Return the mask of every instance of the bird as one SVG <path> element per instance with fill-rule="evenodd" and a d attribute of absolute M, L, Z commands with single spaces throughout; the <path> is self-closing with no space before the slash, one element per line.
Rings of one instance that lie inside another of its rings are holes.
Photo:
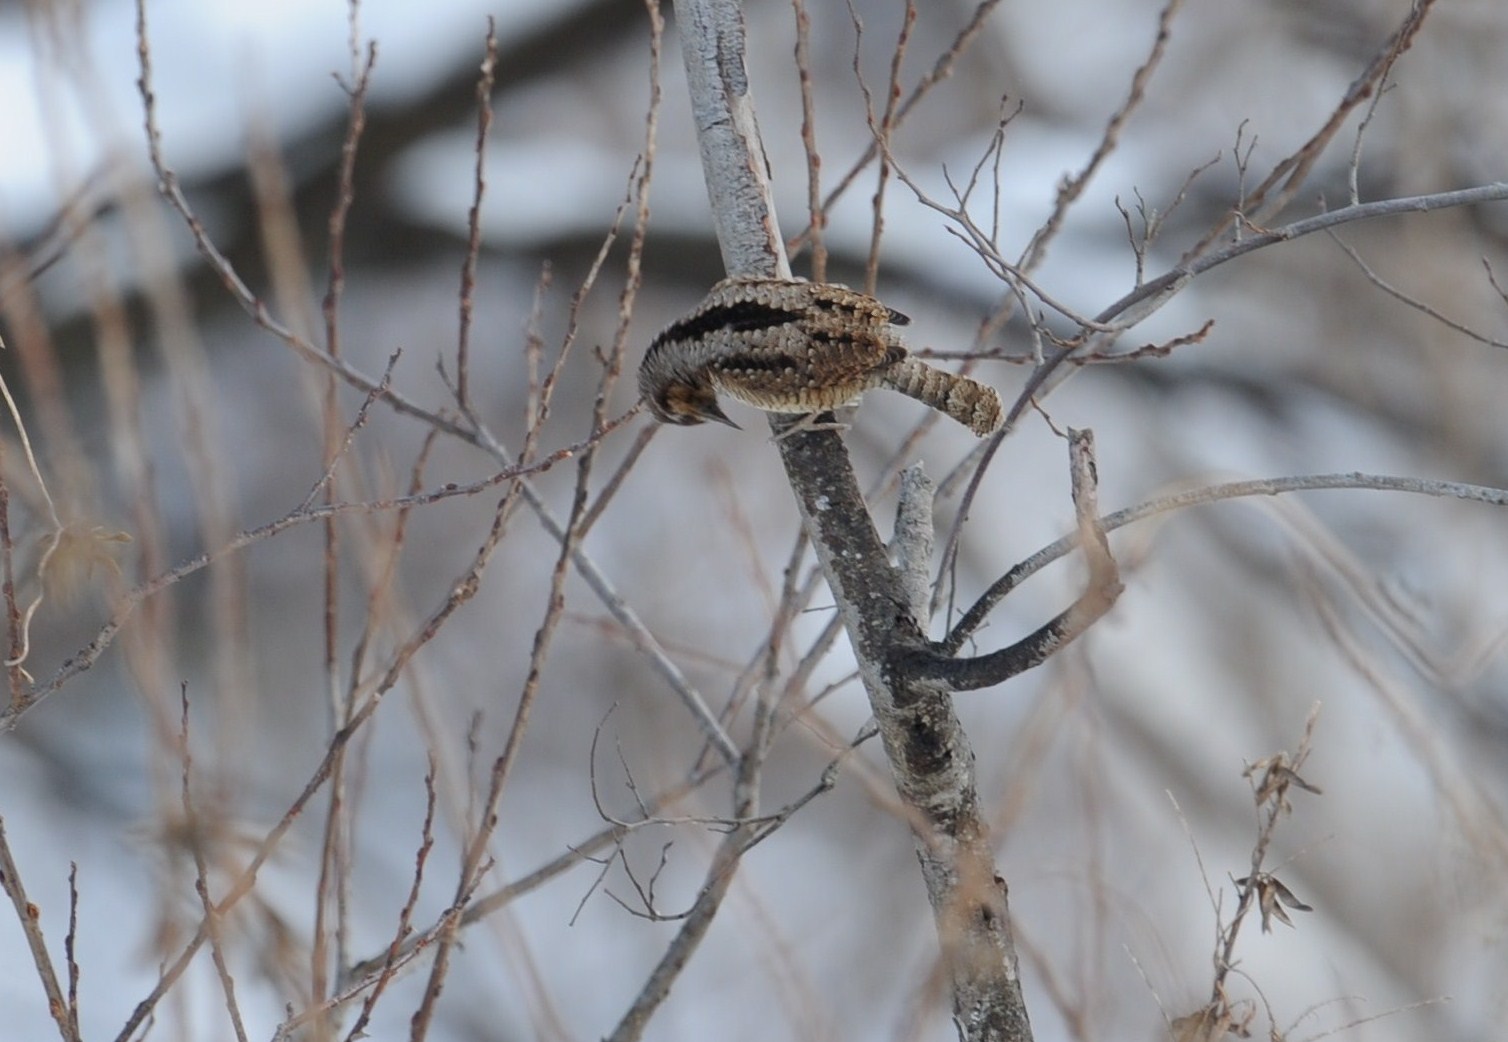
<path fill-rule="evenodd" d="M 697 308 L 667 327 L 650 343 L 639 369 L 639 390 L 652 415 L 662 423 L 687 426 L 712 421 L 738 427 L 719 406 L 718 395 L 775 414 L 816 414 L 855 403 L 868 390 L 882 388 L 897 391 L 949 416 L 983 438 L 999 429 L 1004 417 L 997 391 L 971 378 L 938 369 L 909 353 L 897 329 L 911 319 L 873 297 L 839 284 L 792 279 L 734 277 L 717 282 Z"/>

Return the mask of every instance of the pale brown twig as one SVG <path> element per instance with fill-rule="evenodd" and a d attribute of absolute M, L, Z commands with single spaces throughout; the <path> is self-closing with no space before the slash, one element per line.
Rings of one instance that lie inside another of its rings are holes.
<path fill-rule="evenodd" d="M 1035 232 L 1020 256 L 1016 266 L 1030 272 L 1044 259 L 1047 247 L 1060 231 L 1069 210 L 1080 197 L 1084 189 L 1119 144 L 1121 134 L 1126 124 L 1145 98 L 1146 89 L 1165 55 L 1174 20 L 1184 0 L 1167 0 L 1158 17 L 1157 29 L 1152 48 L 1143 62 L 1135 71 L 1123 101 L 1110 118 L 1093 153 L 1080 171 L 1060 183 L 1052 213 Z"/>
<path fill-rule="evenodd" d="M 0 887 L 10 899 L 47 999 L 49 1011 L 57 1025 L 63 1042 L 81 1042 L 81 1038 L 69 1015 L 69 1007 L 47 949 L 46 941 L 41 929 L 41 910 L 28 899 L 17 864 L 10 847 L 3 816 L 0 816 Z"/>
<path fill-rule="evenodd" d="M 1286 796 L 1294 787 L 1317 793 L 1298 773 L 1309 757 L 1320 707 L 1317 703 L 1311 710 L 1297 752 L 1291 757 L 1282 751 L 1247 768 L 1246 777 L 1262 776 L 1251 783 L 1259 822 L 1247 877 L 1235 881 L 1238 903 L 1229 923 L 1217 926 L 1217 946 L 1213 958 L 1214 972 L 1209 1001 L 1197 1012 L 1173 1022 L 1176 1029 L 1179 1024 L 1211 1025 L 1239 1023 L 1245 1020 L 1228 997 L 1227 984 L 1230 974 L 1236 971 L 1235 949 L 1244 923 L 1252 909 L 1260 906 L 1264 933 L 1272 916 L 1289 921 L 1282 904 L 1300 910 L 1310 910 L 1263 868 L 1278 822 L 1293 809 Z"/>
<path fill-rule="evenodd" d="M 1325 122 L 1300 148 L 1276 164 L 1262 182 L 1248 192 L 1243 190 L 1240 203 L 1214 224 L 1204 236 L 1181 257 L 1179 267 L 1191 265 L 1233 226 L 1243 222 L 1265 224 L 1286 206 L 1304 185 L 1315 163 L 1344 125 L 1350 114 L 1379 89 L 1402 54 L 1409 49 L 1434 5 L 1436 0 L 1415 0 L 1395 30 L 1373 56 L 1367 66 L 1353 81 Z"/>
<path fill-rule="evenodd" d="M 222 915 L 252 889 L 260 870 L 305 807 L 329 779 L 347 744 L 367 724 L 387 693 L 398 683 L 416 652 L 430 642 L 456 611 L 471 600 L 480 587 L 481 575 L 493 557 L 501 537 L 502 520 L 521 485 L 515 482 L 497 505 L 489 534 L 440 604 L 432 610 L 415 632 L 392 653 L 387 667 L 364 702 L 351 713 L 349 721 L 329 738 L 323 758 L 288 810 L 257 847 L 254 855 L 215 908 Z M 146 998 L 139 1002 L 116 1041 L 127 1042 L 186 968 L 207 937 L 208 928 L 202 919 L 198 930 L 177 958 L 166 964 L 159 981 Z"/>
<path fill-rule="evenodd" d="M 3 567 L 3 574 L 0 578 L 0 591 L 4 600 L 7 636 L 6 672 L 8 680 L 9 698 L 3 714 L 19 714 L 25 712 L 31 699 L 29 678 L 21 664 L 26 646 L 22 613 L 17 600 L 15 574 L 15 551 L 10 520 L 10 494 L 9 483 L 3 479 L 4 457 L 0 451 L 0 563 Z"/>
<path fill-rule="evenodd" d="M 433 847 L 433 825 L 436 801 L 435 780 L 435 766 L 432 759 L 425 776 L 426 807 L 421 830 L 421 841 L 415 856 L 415 870 L 408 895 L 400 911 L 394 938 L 389 947 L 383 966 L 347 1036 L 347 1042 L 352 1042 L 365 1037 L 365 1029 L 377 1002 L 396 972 L 402 943 L 412 932 L 412 917 L 420 895 L 429 854 Z"/>
<path fill-rule="evenodd" d="M 1479 343 L 1496 348 L 1508 348 L 1508 342 L 1476 331 L 1463 323 L 1451 318 L 1433 306 L 1399 289 L 1378 275 L 1366 262 L 1355 248 L 1330 231 L 1330 237 L 1358 267 L 1370 283 L 1389 296 L 1410 308 Z"/>
<path fill-rule="evenodd" d="M 68 981 L 67 1014 L 70 1028 L 75 1036 L 80 1035 L 78 995 L 79 982 L 81 973 L 77 957 L 79 893 L 77 882 L 78 870 L 76 862 L 70 862 L 69 881 L 69 919 L 64 941 L 65 961 Z"/>
<path fill-rule="evenodd" d="M 491 98 L 498 55 L 495 19 L 489 15 L 485 40 L 485 52 L 476 88 L 477 124 L 474 151 L 475 159 L 472 200 L 467 219 L 467 246 L 463 255 L 459 303 L 459 327 L 457 345 L 455 393 L 458 407 L 467 416 L 473 413 L 469 388 L 470 372 L 470 348 L 477 262 L 481 252 L 481 211 L 486 189 L 486 149 L 493 116 Z"/>
<path fill-rule="evenodd" d="M 309 956 L 311 1003 L 317 1005 L 326 997 L 332 964 L 341 966 L 347 958 L 349 913 L 350 857 L 346 820 L 348 813 L 344 755 L 333 766 L 315 896 L 315 912 Z M 369 43 L 363 61 L 360 39 L 358 0 L 350 0 L 348 7 L 348 45 L 353 81 L 345 87 L 349 96 L 346 132 L 342 141 L 336 195 L 327 222 L 327 287 L 322 306 L 326 350 L 335 359 L 341 356 L 341 304 L 345 283 L 345 234 L 355 197 L 355 168 L 360 140 L 366 124 L 366 101 L 377 56 L 376 42 Z M 324 674 L 333 729 L 346 723 L 354 701 L 342 695 L 338 665 L 340 532 L 334 514 L 323 521 Z M 335 501 L 334 473 L 339 462 L 346 457 L 355 434 L 364 424 L 371 405 L 391 384 L 391 376 L 399 353 L 391 355 L 379 390 L 367 394 L 355 420 L 341 433 L 342 420 L 338 396 L 338 380 L 333 372 L 324 371 L 321 414 L 325 471 L 316 489 L 327 504 Z M 335 905 L 334 956 L 329 951 L 330 931 L 326 922 L 332 891 Z M 321 1030 L 326 1036 L 332 1027 L 322 1022 Z"/>
<path fill-rule="evenodd" d="M 918 103 L 930 93 L 933 88 L 951 76 L 956 64 L 982 30 L 985 22 L 1001 0 L 980 0 L 968 21 L 958 32 L 948 48 L 939 55 L 932 67 L 918 82 L 897 109 L 893 129 L 898 129 Z M 837 184 L 828 192 L 821 208 L 825 214 L 847 190 L 858 176 L 880 153 L 878 143 L 872 142 L 840 178 Z M 809 240 L 812 231 L 810 227 L 788 242 L 788 251 L 791 257 L 798 256 Z"/>
<path fill-rule="evenodd" d="M 204 914 L 203 922 L 210 948 L 211 958 L 224 999 L 226 1009 L 238 1042 L 249 1042 L 236 995 L 235 981 L 226 962 L 220 914 L 209 892 L 208 866 L 204 853 L 205 844 L 200 838 L 204 833 L 192 796 L 192 758 L 189 741 L 189 701 L 187 684 L 183 682 L 180 686 L 181 720 L 178 738 L 180 766 L 180 796 L 184 824 L 195 867 L 194 888 Z"/>
<path fill-rule="evenodd" d="M 28 709 L 66 684 L 72 678 L 90 668 L 113 643 L 130 615 L 141 605 L 184 578 L 224 558 L 291 528 L 345 512 L 406 509 L 460 496 L 468 496 L 542 472 L 574 456 L 635 416 L 637 407 L 578 444 L 562 448 L 528 466 L 515 467 L 464 485 L 452 483 L 426 493 L 365 502 L 321 504 L 290 513 L 265 524 L 240 531 L 217 550 L 202 553 L 135 587 L 119 599 L 109 620 L 88 643 L 64 661 L 47 681 L 31 686 L 23 703 L 0 711 L 0 734 L 14 729 Z M 627 627 L 638 641 L 642 625 Z M 578 568 L 587 559 L 577 556 Z M 623 606 L 628 618 L 638 620 Z"/>
<path fill-rule="evenodd" d="M 810 268 L 812 281 L 826 281 L 827 251 L 824 234 L 827 219 L 821 192 L 821 161 L 816 139 L 816 118 L 811 59 L 811 22 L 804 0 L 792 0 L 795 28 L 794 60 L 800 91 L 802 117 L 801 136 L 806 163 L 808 226 L 805 236 L 812 253 Z"/>

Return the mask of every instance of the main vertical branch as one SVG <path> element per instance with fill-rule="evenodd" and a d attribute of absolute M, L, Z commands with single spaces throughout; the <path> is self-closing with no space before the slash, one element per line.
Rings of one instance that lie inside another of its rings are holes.
<path fill-rule="evenodd" d="M 864 504 L 846 451 L 835 432 L 821 431 L 789 435 L 778 444 L 802 514 L 852 644 L 900 797 L 910 810 L 920 863 L 939 934 L 942 958 L 952 987 L 954 1014 L 961 1038 L 970 1042 L 1028 1042 L 1032 1036 L 1019 981 L 1009 918 L 1006 884 L 996 867 L 987 826 L 980 815 L 972 749 L 945 687 L 924 681 L 904 666 L 908 652 L 926 644 L 921 622 L 914 616 L 902 574 L 892 566 Z"/>
<path fill-rule="evenodd" d="M 773 204 L 764 149 L 759 136 L 745 61 L 745 26 L 737 0 L 676 0 L 674 5 L 693 111 L 716 233 L 728 275 L 790 278 L 791 273 Z"/>
<path fill-rule="evenodd" d="M 960 1037 L 968 1042 L 1030 1042 L 1031 1033 L 1017 973 L 1004 880 L 997 871 L 987 829 L 979 814 L 973 754 L 947 689 L 906 669 L 907 653 L 926 646 L 923 621 L 915 616 L 901 573 L 892 566 L 861 495 L 846 449 L 835 430 L 811 430 L 784 435 L 777 443 L 802 516 L 847 629 L 899 793 L 910 810 L 923 875 L 937 925 Z M 790 276 L 770 193 L 765 155 L 758 133 L 744 58 L 745 33 L 737 0 L 676 0 L 675 8 L 715 224 L 728 275 Z"/>

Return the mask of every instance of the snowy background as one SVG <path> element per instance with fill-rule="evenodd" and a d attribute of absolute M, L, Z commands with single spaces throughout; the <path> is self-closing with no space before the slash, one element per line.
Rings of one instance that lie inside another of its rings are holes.
<path fill-rule="evenodd" d="M 1297 744 L 1312 705 L 1322 703 L 1311 761 L 1268 865 L 1313 910 L 1265 935 L 1248 922 L 1233 990 L 1286 1037 L 1372 1039 L 1483 1039 L 1507 1020 L 1508 928 L 1508 543 L 1494 507 L 1384 493 L 1324 492 L 1187 510 L 1115 535 L 1128 589 L 1112 615 L 1062 657 L 1003 688 L 960 696 L 1022 941 L 1027 995 L 1039 1040 L 1153 1038 L 1208 998 L 1217 899 L 1228 915 L 1257 827 L 1244 765 Z M 321 474 L 318 384 L 294 354 L 237 310 L 148 185 L 132 5 L 102 0 L 0 10 L 0 335 L 45 477 L 66 511 L 135 537 L 115 553 L 128 586 L 297 506 Z M 633 179 L 650 95 L 648 17 L 637 2 L 367 2 L 358 33 L 379 47 L 347 241 L 344 357 L 374 377 L 401 347 L 394 385 L 430 409 L 449 404 L 435 360 L 451 358 L 475 157 L 475 82 L 489 14 L 500 38 L 471 371 L 478 414 L 514 445 L 524 429 L 530 313 L 550 354 L 565 334 L 569 305 Z M 95 666 L 0 735 L 0 816 L 60 966 L 71 862 L 78 866 L 82 1037 L 112 1038 L 199 922 L 173 748 L 181 683 L 194 703 L 195 793 L 217 826 L 211 881 L 241 862 L 306 784 L 330 738 L 319 526 L 302 525 L 151 601 Z M 1215 325 L 1207 341 L 1135 365 L 1089 367 L 1047 401 L 1053 423 L 1096 430 L 1105 510 L 1195 482 L 1355 470 L 1508 486 L 1508 357 L 1383 294 L 1329 237 L 1313 236 L 1217 268 L 1127 338 L 1128 347 Z M 888 812 L 885 767 L 871 742 L 825 794 L 748 857 L 728 903 L 647 1038 L 952 1038 L 930 981 L 937 941 L 905 825 Z M 1384 0 L 1214 0 L 1183 10 L 1146 98 L 1035 279 L 1052 296 L 1091 315 L 1132 288 L 1136 269 L 1116 200 L 1167 208 L 1192 169 L 1208 162 L 1147 262 L 1156 275 L 1232 204 L 1238 127 L 1257 178 L 1316 131 L 1408 7 Z M 247 156 L 274 142 L 314 284 L 297 319 L 318 330 L 326 235 L 352 74 L 346 4 L 162 1 L 147 5 L 163 150 L 216 241 L 259 293 L 273 294 Z M 427 926 L 452 897 L 462 827 L 518 702 L 558 545 L 521 511 L 475 599 L 417 656 L 354 750 L 350 959 L 374 957 L 390 939 L 414 869 L 429 758 L 441 765 L 437 843 L 414 922 Z M 711 703 L 721 706 L 764 639 L 798 526 L 795 507 L 757 416 L 744 428 L 658 432 L 585 548 Z M 1142 0 L 1001 6 L 955 71 L 897 134 L 896 158 L 931 193 L 974 165 L 1011 108 L 999 177 L 1004 253 L 1013 257 L 1050 210 L 1059 181 L 1084 165 L 1152 43 L 1160 5 Z M 632 817 L 625 767 L 642 793 L 675 784 L 701 750 L 688 716 L 573 572 L 564 618 L 501 814 L 484 895 L 552 860 L 602 828 L 591 780 L 609 809 Z M 594 1039 L 612 1030 L 677 928 L 630 915 L 581 864 L 464 932 L 431 1039 Z M 1495 0 L 1444 0 L 1399 66 L 1366 134 L 1360 169 L 1364 200 L 1441 191 L 1508 178 L 1508 10 Z M 1508 340 L 1508 307 L 1482 268 L 1508 283 L 1508 206 L 1498 205 L 1374 221 L 1338 231 L 1382 278 L 1491 340 Z M 721 276 L 672 23 L 665 44 L 644 284 L 629 329 L 634 351 Z M 297 822 L 225 929 L 249 1036 L 266 1040 L 307 986 L 325 794 Z M 880 295 L 913 318 L 912 344 L 961 351 L 1007 291 L 929 209 L 893 180 L 886 191 Z M 1065 444 L 1031 414 L 1000 450 L 963 536 L 960 601 L 1071 526 Z M 805 168 L 790 4 L 749 2 L 750 70 L 787 236 L 804 223 Z M 823 178 L 832 185 L 869 143 L 846 4 L 809 0 Z M 444 597 L 488 529 L 497 492 L 414 512 L 394 617 L 422 618 Z M 787 730 L 767 770 L 766 808 L 801 795 L 868 715 L 862 689 L 847 680 Z M 587 299 L 544 451 L 585 436 L 594 389 L 593 348 L 612 342 L 624 270 L 621 244 Z M 655 890 L 664 912 L 690 904 L 717 833 L 689 823 L 638 833 L 625 850 L 641 882 L 674 840 Z M 18 925 L 0 925 L 0 1038 L 56 1035 Z M 424 426 L 378 407 L 352 448 L 369 497 L 405 486 Z M 207 951 L 157 1009 L 151 1038 L 232 1038 Z M 46 603 L 26 666 L 43 681 L 106 620 L 104 597 Z M 1066 563 L 1017 590 L 980 636 L 987 650 L 1028 632 L 1072 600 L 1081 571 Z M 920 414 L 911 400 L 874 394 L 848 436 L 862 482 L 877 474 Z M 876 176 L 868 169 L 830 212 L 831 278 L 862 282 Z M 128 328 L 145 469 L 119 441 L 106 346 Z M 912 83 L 951 42 L 973 7 L 937 0 L 920 11 L 903 78 Z M 356 643 L 375 530 L 350 522 L 338 668 Z M 887 74 L 901 5 L 864 0 L 860 66 L 875 85 Z M 1345 201 L 1351 129 L 1322 158 L 1290 216 Z M 4 466 L 21 546 L 35 543 L 38 501 L 7 422 Z M 400 978 L 369 1026 L 374 1039 L 406 1037 L 425 973 Z M 477 480 L 495 469 L 478 450 L 441 439 L 424 485 Z M 970 450 L 968 433 L 940 424 L 913 453 L 940 477 Z M 675 809 L 680 818 L 727 814 L 727 788 L 715 783 Z M 1012 398 L 1027 370 L 987 361 L 975 372 Z M 841 638 L 807 693 L 845 679 L 851 664 Z M 537 484 L 563 516 L 574 479 L 563 465 Z M 101 319 L 102 284 L 119 285 L 123 327 Z M 821 592 L 796 630 L 807 641 L 828 622 Z M 625 454 L 643 419 L 609 440 L 601 473 Z M 160 541 L 139 528 L 144 497 L 160 519 Z M 1030 350 L 1014 326 L 988 348 Z M 613 415 L 633 404 L 631 378 L 614 392 Z M 621 864 L 604 886 L 633 901 Z M 887 532 L 894 497 L 879 496 L 874 514 Z"/>

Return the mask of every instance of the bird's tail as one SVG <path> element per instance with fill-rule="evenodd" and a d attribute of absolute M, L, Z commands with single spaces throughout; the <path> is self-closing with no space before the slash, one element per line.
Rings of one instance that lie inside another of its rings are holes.
<path fill-rule="evenodd" d="M 887 373 L 882 385 L 913 398 L 963 424 L 981 438 L 997 431 L 1004 420 L 1001 399 L 994 389 L 969 377 L 940 370 L 913 356 L 908 356 Z"/>

